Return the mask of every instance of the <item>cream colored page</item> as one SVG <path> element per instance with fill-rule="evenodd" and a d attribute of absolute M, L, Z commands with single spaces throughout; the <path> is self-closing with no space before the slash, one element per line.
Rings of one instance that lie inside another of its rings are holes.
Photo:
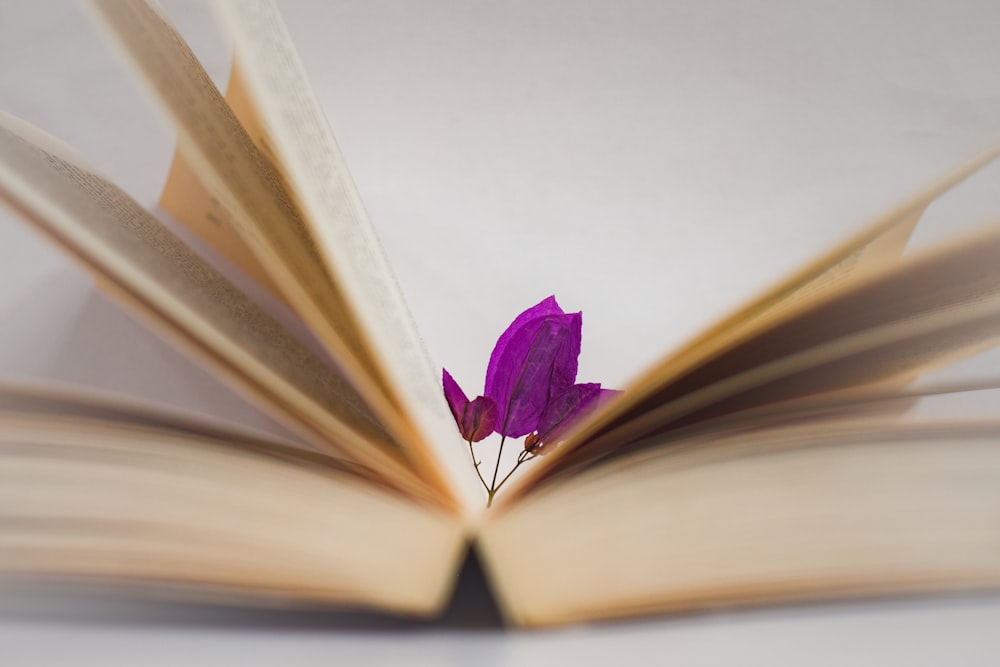
<path fill-rule="evenodd" d="M 861 237 L 846 244 L 830 254 L 787 283 L 787 290 L 778 290 L 772 302 L 760 304 L 760 310 L 742 319 L 740 326 L 749 327 L 765 318 L 770 318 L 809 301 L 820 295 L 889 265 L 901 257 L 908 241 L 925 210 L 927 203 L 921 202 L 916 207 L 888 220 L 879 221 L 873 229 L 866 230 Z"/>
<path fill-rule="evenodd" d="M 723 356 L 715 363 L 727 373 L 710 385 L 703 381 L 700 388 L 674 391 L 658 406 L 651 403 L 617 428 L 598 437 L 609 445 L 622 437 L 667 425 L 678 419 L 706 419 L 757 405 L 807 394 L 898 378 L 909 378 L 996 345 L 1000 310 L 1000 228 L 933 253 L 876 283 L 861 287 L 773 330 L 756 340 Z"/>
<path fill-rule="evenodd" d="M 672 400 L 681 399 L 708 386 L 773 363 L 785 363 L 795 355 L 815 356 L 823 345 L 845 348 L 850 340 L 873 341 L 884 332 L 893 331 L 904 337 L 915 337 L 925 328 L 942 329 L 992 311 L 1000 294 L 1000 226 L 935 249 L 885 271 L 871 280 L 821 300 L 722 353 L 710 361 L 674 379 L 637 409 L 637 414 Z M 939 341 L 942 351 L 955 350 L 962 346 L 949 346 L 944 338 Z"/>
<path fill-rule="evenodd" d="M 218 198 L 204 188 L 194 170 L 185 161 L 181 152 L 176 151 L 159 204 L 161 208 L 259 284 L 275 295 L 280 295 L 280 291 L 254 256 L 232 224 L 230 212 L 221 204 Z"/>
<path fill-rule="evenodd" d="M 934 200 L 996 159 L 1000 154 L 1000 144 L 983 153 L 908 199 L 844 243 L 727 317 L 676 352 L 670 354 L 627 386 L 624 395 L 583 421 L 559 448 L 510 485 L 511 490 L 529 485 L 574 448 L 646 401 L 674 378 L 693 367 L 712 359 L 728 348 L 765 330 L 775 321 L 808 307 L 812 301 L 857 282 L 869 280 L 873 274 L 890 267 L 900 253 L 923 212 Z"/>
<path fill-rule="evenodd" d="M 261 603 L 271 600 L 286 607 L 297 603 L 354 604 L 412 613 L 434 613 L 446 603 L 465 544 L 459 525 L 452 517 L 422 507 L 341 472 L 221 445 L 213 441 L 127 428 L 112 431 L 84 422 L 3 428 L 0 441 L 0 577 L 39 578 L 84 578 L 91 583 L 161 586 L 174 598 L 206 602 L 220 595 Z"/>
<path fill-rule="evenodd" d="M 689 423 L 709 420 L 756 407 L 803 396 L 911 376 L 915 372 L 924 372 L 958 360 L 974 350 L 978 351 L 986 340 L 994 345 L 1000 341 L 1000 297 L 988 302 L 953 313 L 930 316 L 915 325 L 889 326 L 780 360 L 730 378 L 643 413 L 595 437 L 569 458 L 590 457 L 655 433 Z"/>
<path fill-rule="evenodd" d="M 91 388 L 83 389 L 69 385 L 2 382 L 0 386 L 0 417 L 5 427 L 14 420 L 45 423 L 60 420 L 86 420 L 113 430 L 123 427 L 141 427 L 224 442 L 234 447 L 244 447 L 251 450 L 287 451 L 308 459 L 321 467 L 334 467 L 340 470 L 360 472 L 359 467 L 343 459 L 336 459 L 309 449 L 305 444 L 292 438 L 282 438 L 248 429 L 233 423 L 95 390 Z"/>
<path fill-rule="evenodd" d="M 737 335 L 743 331 L 763 327 L 773 317 L 802 306 L 823 293 L 841 287 L 849 282 L 863 279 L 872 272 L 883 270 L 900 258 L 912 233 L 926 209 L 936 199 L 996 159 L 1000 154 L 999 144 L 944 176 L 876 219 L 855 235 L 827 252 L 717 324 L 672 358 L 686 352 L 694 353 L 701 346 Z"/>
<path fill-rule="evenodd" d="M 793 398 L 737 411 L 715 419 L 644 439 L 632 447 L 614 449 L 614 456 L 662 444 L 668 439 L 677 444 L 683 439 L 704 434 L 720 434 L 739 429 L 755 429 L 773 427 L 802 421 L 854 419 L 862 418 L 878 420 L 885 419 L 896 421 L 920 401 L 940 402 L 947 398 L 952 404 L 958 398 L 994 395 L 989 393 L 1000 389 L 1000 377 L 935 383 L 914 387 L 903 387 L 893 384 L 878 383 Z M 910 420 L 912 416 L 906 415 L 903 419 Z"/>
<path fill-rule="evenodd" d="M 371 353 L 399 398 L 400 405 L 422 437 L 408 443 L 426 464 L 440 471 L 470 507 L 482 505 L 482 492 L 470 470 L 462 449 L 456 446 L 454 422 L 443 400 L 437 373 L 431 367 L 405 303 L 337 145 L 274 4 L 266 0 L 216 3 L 224 25 L 234 40 L 237 56 L 277 157 L 303 207 L 329 271 L 335 276 L 370 344 Z"/>
<path fill-rule="evenodd" d="M 49 383 L 41 384 L 5 381 L 0 383 L 0 413 L 7 415 L 46 415 L 71 417 L 106 422 L 111 426 L 118 422 L 139 426 L 147 426 L 205 435 L 216 433 L 224 440 L 241 440 L 264 439 L 294 447 L 296 443 L 244 428 L 236 424 L 141 401 L 94 389 Z"/>
<path fill-rule="evenodd" d="M 696 448 L 733 434 L 806 424 L 818 434 L 843 423 L 866 421 L 878 426 L 908 424 L 926 422 L 928 413 L 938 419 L 949 412 L 962 418 L 992 416 L 992 408 L 986 416 L 980 408 L 1000 389 L 1000 377 L 933 383 L 916 387 L 906 387 L 895 382 L 869 384 L 807 395 L 796 393 L 790 398 L 748 407 L 733 406 L 732 410 L 718 417 L 681 426 L 637 439 L 628 444 L 609 442 L 604 446 L 597 442 L 580 447 L 564 459 L 559 467 L 534 484 L 528 492 L 533 493 L 549 484 L 599 466 L 606 466 L 613 461 L 646 449 L 667 448 L 674 450 Z"/>
<path fill-rule="evenodd" d="M 0 129 L 0 183 L 4 197 L 83 260 L 87 266 L 175 324 L 179 331 L 226 362 L 239 379 L 265 391 L 271 400 L 307 423 L 318 425 L 328 437 L 329 446 L 369 466 L 390 465 L 397 455 L 397 447 L 348 382 L 304 347 L 115 186 L 82 167 L 64 160 L 50 150 L 44 150 L 23 138 L 26 125 L 4 115 Z"/>
<path fill-rule="evenodd" d="M 851 340 L 843 340 L 732 377 L 626 420 L 585 442 L 534 479 L 532 486 L 515 489 L 505 496 L 506 502 L 558 483 L 585 470 L 603 468 L 610 461 L 638 449 L 694 444 L 687 441 L 693 434 L 772 426 L 784 419 L 805 419 L 818 432 L 823 432 L 839 421 L 835 409 L 848 410 L 841 418 L 855 421 L 867 413 L 867 419 L 895 422 L 920 393 L 908 394 L 896 386 L 892 392 L 882 397 L 847 399 L 841 404 L 824 405 L 819 395 L 810 412 L 811 396 L 855 388 L 863 392 L 872 385 L 895 381 L 951 363 L 980 350 L 985 339 L 993 346 L 1000 342 L 1000 299 L 994 298 L 991 303 L 965 309 L 960 315 L 930 316 L 917 327 L 887 327 Z M 884 412 L 888 401 L 896 402 L 892 412 Z M 794 406 L 794 399 L 805 397 L 798 411 Z M 781 410 L 786 402 L 793 404 L 784 415 Z M 766 420 L 766 424 L 752 422 Z"/>
<path fill-rule="evenodd" d="M 796 312 L 790 312 L 767 328 L 720 352 L 702 364 L 666 381 L 643 401 L 589 434 L 585 443 L 571 443 L 581 454 L 571 454 L 564 445 L 528 472 L 533 482 L 556 471 L 563 457 L 577 462 L 590 456 L 583 451 L 602 452 L 658 430 L 748 407 L 747 401 L 765 402 L 789 397 L 788 392 L 810 393 L 896 378 L 906 380 L 923 371 L 980 350 L 985 343 L 996 343 L 996 316 L 1000 294 L 1000 226 L 922 254 L 840 290 Z"/>
<path fill-rule="evenodd" d="M 230 220 L 285 298 L 330 353 L 353 384 L 397 437 L 406 438 L 409 430 L 393 405 L 383 377 L 374 367 L 352 318 L 323 264 L 299 214 L 298 208 L 282 187 L 280 175 L 249 137 L 179 34 L 153 6 L 142 0 L 93 0 L 88 4 L 111 40 L 121 47 L 127 61 L 178 128 L 178 148 L 201 182 L 232 214 Z"/>
<path fill-rule="evenodd" d="M 220 198 L 207 190 L 200 181 L 198 175 L 186 161 L 179 149 L 175 154 L 160 200 L 160 206 L 174 218 L 263 286 L 276 295 L 281 292 L 256 259 L 232 221 L 233 212 L 224 206 Z M 225 101 L 257 147 L 274 163 L 274 154 L 270 151 L 259 120 L 254 113 L 248 99 L 238 63 L 234 61 L 232 67 L 225 97 Z"/>
<path fill-rule="evenodd" d="M 621 461 L 614 470 L 582 476 L 489 517 L 481 536 L 482 551 L 505 608 L 521 624 L 550 624 L 660 612 L 779 601 L 1000 586 L 1000 424 L 994 422 L 978 429 L 951 427 L 936 432 L 854 433 L 840 429 L 801 438 L 776 432 L 679 453 L 651 452 Z"/>

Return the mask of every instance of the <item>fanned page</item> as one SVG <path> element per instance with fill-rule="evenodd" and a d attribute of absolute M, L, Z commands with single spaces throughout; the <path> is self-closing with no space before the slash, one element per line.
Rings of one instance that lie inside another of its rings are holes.
<path fill-rule="evenodd" d="M 455 497 L 460 507 L 478 507 L 482 495 L 457 456 L 448 456 L 453 427 L 415 329 L 362 206 L 273 6 L 248 3 L 232 6 L 243 19 L 227 23 L 236 41 L 237 59 L 256 104 L 252 117 L 259 117 L 294 195 L 284 191 L 284 180 L 232 113 L 179 35 L 153 7 L 139 0 L 123 3 L 92 0 L 97 16 L 178 127 L 180 153 L 214 197 L 226 207 L 230 220 L 288 302 L 324 344 L 421 473 L 434 486 Z"/>
<path fill-rule="evenodd" d="M 355 473 L 279 445 L 243 440 L 238 433 L 217 431 L 215 437 L 142 424 L 140 419 L 108 421 L 108 404 L 98 419 L 90 418 L 92 405 L 75 403 L 65 393 L 56 400 L 4 393 L 0 409 L 5 423 L 0 438 L 0 578 L 39 579 L 105 590 L 109 587 L 154 598 L 161 595 L 195 601 L 250 605 L 368 607 L 422 615 L 438 612 L 448 600 L 456 567 L 466 548 L 462 527 L 450 513 L 429 509 L 376 486 Z"/>
<path fill-rule="evenodd" d="M 852 424 L 860 428 L 866 423 L 873 430 L 906 425 L 913 427 L 943 419 L 958 423 L 992 418 L 1000 384 L 1000 376 L 947 382 L 934 382 L 913 386 L 903 386 L 895 382 L 870 384 L 786 399 L 743 408 L 737 407 L 711 419 L 672 427 L 652 435 L 636 438 L 624 444 L 596 441 L 596 447 L 584 446 L 564 459 L 561 465 L 533 484 L 531 491 L 544 488 L 548 482 L 574 476 L 592 468 L 605 469 L 615 461 L 645 450 L 658 449 L 683 450 L 739 435 L 803 425 L 818 433 Z"/>
<path fill-rule="evenodd" d="M 160 197 L 160 207 L 218 253 L 276 296 L 281 297 L 281 290 L 273 283 L 266 270 L 257 260 L 232 221 L 232 213 L 205 185 L 184 157 L 184 151 L 178 146 Z M 233 61 L 224 100 L 249 136 L 282 176 L 280 166 L 276 161 L 261 124 L 246 93 L 246 86 L 238 63 Z"/>
<path fill-rule="evenodd" d="M 687 441 L 709 435 L 722 437 L 727 434 L 805 423 L 815 424 L 818 429 L 823 429 L 822 423 L 869 420 L 877 428 L 884 428 L 887 423 L 917 423 L 926 407 L 949 403 L 954 410 L 956 402 L 966 408 L 954 411 L 962 415 L 977 418 L 992 416 L 992 410 L 968 414 L 967 397 L 973 409 L 983 404 L 1000 389 L 1000 376 L 943 382 L 934 382 L 913 386 L 898 386 L 894 383 L 872 384 L 799 397 L 733 411 L 713 419 L 672 429 L 668 432 L 646 437 L 613 449 L 608 455 L 617 458 L 644 449 L 669 445 L 684 447 Z"/>
<path fill-rule="evenodd" d="M 584 420 L 553 453 L 542 459 L 512 484 L 506 495 L 510 499 L 563 466 L 562 460 L 584 444 L 592 448 L 596 436 L 637 417 L 650 423 L 661 419 L 645 413 L 670 402 L 661 398 L 665 389 L 685 386 L 677 380 L 700 367 L 717 368 L 724 376 L 731 373 L 714 362 L 727 352 L 756 337 L 762 337 L 779 323 L 790 321 L 834 295 L 870 281 L 892 270 L 897 263 L 912 230 L 925 209 L 938 197 L 998 157 L 999 146 L 984 153 L 909 199 L 853 237 L 728 317 L 653 367 L 628 386 L 623 396 Z M 957 356 L 941 349 L 949 344 L 943 340 L 936 346 L 937 354 L 931 354 L 935 342 L 932 334 L 925 342 L 923 360 L 895 370 L 901 377 L 919 367 L 926 367 Z M 955 347 L 949 352 L 975 349 L 978 340 L 960 334 L 970 334 L 970 329 L 962 329 L 951 342 Z M 854 314 L 878 319 L 880 310 Z M 605 438 L 611 447 L 617 441 L 613 435 Z M 871 379 L 884 379 L 886 374 L 879 376 L 876 371 Z M 693 403 L 701 399 L 695 396 L 687 399 Z M 896 357 L 907 354 L 900 348 Z M 688 385 L 689 390 L 705 387 Z M 574 466 L 583 457 L 575 457 Z M 974 292 L 974 285 L 965 285 Z"/>
<path fill-rule="evenodd" d="M 711 422 L 731 414 L 810 395 L 878 383 L 905 380 L 996 344 L 1000 335 L 1000 226 L 922 253 L 855 284 L 848 285 L 812 303 L 672 379 L 641 404 L 562 457 L 561 469 L 613 455 L 633 442 L 695 424 Z M 534 481 L 555 476 L 559 468 L 553 467 Z"/>
<path fill-rule="evenodd" d="M 389 382 L 408 421 L 413 425 L 419 436 L 408 443 L 428 465 L 439 466 L 469 508 L 482 506 L 482 492 L 470 471 L 463 451 L 456 444 L 454 421 L 442 399 L 438 373 L 432 369 L 406 305 L 335 140 L 276 7 L 270 0 L 220 1 L 214 2 L 224 27 L 234 40 L 235 55 L 265 132 L 310 226 L 328 270 L 345 296 L 354 320 L 361 328 L 371 356 Z"/>
<path fill-rule="evenodd" d="M 92 0 L 88 5 L 111 42 L 121 47 L 125 61 L 177 127 L 179 150 L 202 183 L 228 212 L 229 219 L 289 305 L 294 309 L 399 443 L 412 443 L 415 437 L 410 424 L 403 418 L 387 381 L 372 360 L 368 345 L 340 291 L 326 267 L 296 205 L 283 186 L 280 175 L 247 134 L 183 39 L 154 6 L 142 0 L 119 2 Z M 414 456 L 409 446 L 404 450 L 429 484 L 454 497 L 455 493 L 426 457 Z"/>
<path fill-rule="evenodd" d="M 220 420 L 89 388 L 84 389 L 71 385 L 46 382 L 41 384 L 20 381 L 16 382 L 0 382 L 0 414 L 41 415 L 68 417 L 112 425 L 119 424 L 165 430 L 179 434 L 188 433 L 197 437 L 235 443 L 251 449 L 259 445 L 267 450 L 276 446 L 295 451 L 299 457 L 316 461 L 319 465 L 345 471 L 354 471 L 360 478 L 365 476 L 364 468 L 346 459 L 332 457 L 315 451 L 303 443 L 293 439 L 279 439 L 270 434 L 264 434 L 224 420 Z"/>
<path fill-rule="evenodd" d="M 815 301 L 801 311 L 719 354 L 710 361 L 672 379 L 657 393 L 617 423 L 618 441 L 627 441 L 626 432 L 647 436 L 655 428 L 675 424 L 680 417 L 687 421 L 704 420 L 737 409 L 824 391 L 912 376 L 953 361 L 994 342 L 1000 334 L 997 323 L 1000 312 L 1000 226 L 921 254 L 857 285 Z M 609 430 L 602 437 L 616 439 Z"/>
<path fill-rule="evenodd" d="M 57 141 L 4 113 L 0 117 L 0 196 L 94 273 L 125 302 L 147 317 L 147 321 L 203 360 L 270 413 L 329 454 L 349 458 L 367 467 L 374 478 L 383 480 L 412 495 L 442 499 L 415 476 L 392 439 L 343 375 L 323 362 L 236 289 L 117 187 L 68 157 Z"/>
<path fill-rule="evenodd" d="M 722 438 L 718 434 L 691 440 L 685 448 L 652 449 L 570 477 L 489 516 L 481 532 L 479 548 L 503 607 L 518 624 L 549 625 L 646 614 L 787 601 L 1000 587 L 1000 423 L 994 419 L 981 423 L 873 427 L 869 422 L 805 425 Z"/>

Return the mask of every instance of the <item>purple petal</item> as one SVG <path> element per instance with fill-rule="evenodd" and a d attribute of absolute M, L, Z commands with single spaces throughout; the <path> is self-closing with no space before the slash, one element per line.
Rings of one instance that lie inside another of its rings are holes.
<path fill-rule="evenodd" d="M 457 424 L 461 427 L 461 423 L 462 415 L 469 402 L 468 398 L 451 375 L 446 369 L 442 369 L 442 379 L 444 394 L 452 414 L 455 419 Z"/>
<path fill-rule="evenodd" d="M 494 401 L 488 397 L 480 396 L 473 400 L 466 408 L 460 428 L 465 439 L 472 442 L 478 442 L 492 434 L 495 428 L 497 416 L 497 407 Z"/>
<path fill-rule="evenodd" d="M 551 443 L 563 433 L 579 418 L 596 406 L 601 397 L 603 392 L 599 383 L 576 384 L 550 400 L 539 420 L 538 427 L 538 434 L 541 441 L 545 443 Z"/>
<path fill-rule="evenodd" d="M 576 378 L 581 339 L 582 313 L 565 314 L 552 296 L 519 314 L 500 337 L 492 353 L 487 371 L 484 394 L 494 399 L 498 409 L 498 432 L 514 438 L 536 430 L 537 420 L 549 399 L 572 386 Z"/>
<path fill-rule="evenodd" d="M 492 352 L 488 366 L 484 386 L 488 388 L 496 381 L 496 374 L 498 370 L 499 361 L 514 335 L 529 322 L 547 316 L 564 314 L 554 296 L 550 296 L 534 306 L 522 312 L 515 319 L 500 336 Z M 484 394 L 489 395 L 488 391 Z"/>
<path fill-rule="evenodd" d="M 582 323 L 582 313 L 578 312 L 566 315 L 561 318 L 566 328 L 566 334 L 555 356 L 549 390 L 549 399 L 565 391 L 575 383 L 578 370 L 578 360 L 581 349 Z"/>
<path fill-rule="evenodd" d="M 450 409 L 462 436 L 467 441 L 476 442 L 480 441 L 492 433 L 496 425 L 497 413 L 497 406 L 492 399 L 481 396 L 470 402 L 467 397 L 447 370 L 443 369 L 442 378 L 444 393 Z"/>
<path fill-rule="evenodd" d="M 497 357 L 495 365 L 496 370 L 484 393 L 496 402 L 498 413 L 497 420 L 499 433 L 512 437 L 519 437 L 536 430 L 539 419 L 549 399 L 550 388 L 556 361 L 562 349 L 569 345 L 572 334 L 568 316 L 557 315 L 533 319 L 522 326 L 509 338 L 506 346 Z"/>

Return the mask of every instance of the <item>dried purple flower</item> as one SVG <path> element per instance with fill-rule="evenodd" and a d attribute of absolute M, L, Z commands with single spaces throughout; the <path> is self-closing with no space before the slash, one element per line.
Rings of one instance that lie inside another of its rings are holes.
<path fill-rule="evenodd" d="M 447 370 L 443 370 L 442 375 L 444 394 L 461 433 L 463 438 L 469 442 L 480 442 L 494 431 L 497 418 L 497 406 L 491 398 L 480 396 L 470 402 L 465 394 Z"/>
<path fill-rule="evenodd" d="M 551 296 L 517 316 L 499 338 L 490 356 L 483 395 L 470 402 L 448 371 L 443 370 L 444 393 L 462 436 L 468 441 L 470 454 L 478 476 L 488 494 L 487 507 L 491 506 L 495 494 L 521 465 L 535 456 L 548 453 L 569 428 L 588 412 L 618 392 L 604 389 L 597 383 L 576 384 L 581 341 L 582 313 L 564 313 L 555 298 Z M 481 441 L 494 430 L 502 436 L 491 483 L 486 483 L 472 443 Z M 527 436 L 516 463 L 498 483 L 498 478 L 504 443 L 508 437 Z"/>

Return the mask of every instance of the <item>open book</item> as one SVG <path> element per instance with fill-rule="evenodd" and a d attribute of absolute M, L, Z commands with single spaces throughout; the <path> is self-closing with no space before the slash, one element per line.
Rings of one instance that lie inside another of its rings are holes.
<path fill-rule="evenodd" d="M 947 176 L 648 369 L 616 399 L 589 415 L 506 487 L 487 512 L 486 499 L 379 244 L 275 7 L 266 0 L 216 0 L 217 17 L 235 46 L 234 73 L 223 98 L 170 23 L 145 1 L 94 0 L 91 13 L 178 132 L 177 154 L 161 203 L 199 247 L 211 247 L 276 296 L 312 334 L 305 340 L 233 284 L 175 233 L 56 140 L 8 115 L 0 115 L 0 197 L 93 274 L 101 287 L 287 427 L 296 437 L 285 442 L 216 422 L 104 395 L 0 384 L 0 469 L 3 474 L 0 573 L 6 577 L 91 583 L 201 600 L 378 608 L 395 613 L 432 615 L 448 601 L 457 568 L 471 547 L 482 560 L 501 608 L 513 623 L 546 625 L 729 604 L 987 587 L 1000 583 L 1000 420 L 951 422 L 899 418 L 918 399 L 997 388 L 994 383 L 913 385 L 919 375 L 982 351 L 1000 340 L 1000 226 L 903 258 L 907 238 L 930 202 L 998 155 L 994 150 Z"/>

